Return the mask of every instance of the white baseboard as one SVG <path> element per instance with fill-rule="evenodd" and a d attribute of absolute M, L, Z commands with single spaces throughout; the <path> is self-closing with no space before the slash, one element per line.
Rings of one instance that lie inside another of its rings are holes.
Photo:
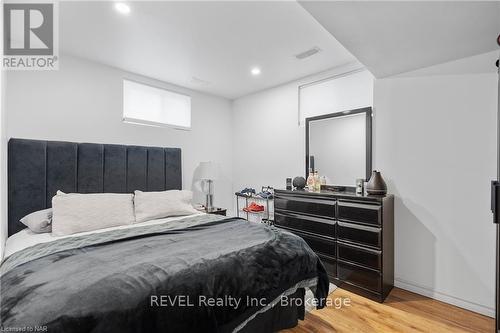
<path fill-rule="evenodd" d="M 490 307 L 479 304 L 449 295 L 439 292 L 424 286 L 418 285 L 412 282 L 399 278 L 395 278 L 395 287 L 407 290 L 421 295 L 441 301 L 462 308 L 487 316 L 494 318 L 495 316 L 495 309 Z"/>

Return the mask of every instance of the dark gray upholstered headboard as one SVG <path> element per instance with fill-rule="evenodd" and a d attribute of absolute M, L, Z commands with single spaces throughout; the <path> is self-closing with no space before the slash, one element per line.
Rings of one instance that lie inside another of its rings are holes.
<path fill-rule="evenodd" d="M 129 193 L 135 190 L 150 191 L 157 191 L 182 188 L 181 157 L 181 150 L 177 148 L 168 148 L 99 144 L 45 141 L 20 139 L 10 139 L 8 145 L 8 235 L 18 232 L 25 227 L 18 221 L 24 216 L 32 212 L 51 207 L 51 200 L 57 190 L 75 193 Z"/>

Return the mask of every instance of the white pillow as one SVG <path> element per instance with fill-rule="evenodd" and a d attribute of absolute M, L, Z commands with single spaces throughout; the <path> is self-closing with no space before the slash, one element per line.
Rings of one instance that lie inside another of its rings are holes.
<path fill-rule="evenodd" d="M 68 194 L 58 191 L 56 196 L 53 197 L 52 202 L 53 215 L 52 220 L 52 235 L 59 236 L 117 226 L 133 224 L 135 221 L 133 199 L 133 194 L 118 194 L 108 193 L 82 194 L 72 193 Z"/>
<path fill-rule="evenodd" d="M 50 233 L 52 229 L 52 209 L 51 208 L 43 210 L 36 211 L 23 217 L 20 221 L 25 225 L 32 231 L 35 233 Z"/>
<path fill-rule="evenodd" d="M 191 201 L 193 195 L 191 191 L 183 190 L 173 190 L 157 192 L 144 192 L 136 190 L 135 192 L 134 205 L 136 222 L 143 222 L 149 220 L 173 216 L 178 216 L 194 214 L 199 212 L 192 206 Z"/>

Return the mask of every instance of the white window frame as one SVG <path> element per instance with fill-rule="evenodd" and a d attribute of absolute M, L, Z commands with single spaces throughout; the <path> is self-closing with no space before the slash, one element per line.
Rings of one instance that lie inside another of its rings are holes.
<path fill-rule="evenodd" d="M 123 123 L 138 125 L 155 127 L 166 128 L 170 128 L 180 130 L 190 131 L 192 127 L 192 97 L 191 95 L 174 90 L 133 79 L 124 77 L 122 79 L 122 119 Z M 125 100 L 124 87 L 125 81 L 129 81 L 129 82 L 150 87 L 156 89 L 163 90 L 171 93 L 180 95 L 185 96 L 190 98 L 190 127 L 165 123 L 130 117 L 125 117 L 124 113 L 125 109 Z"/>

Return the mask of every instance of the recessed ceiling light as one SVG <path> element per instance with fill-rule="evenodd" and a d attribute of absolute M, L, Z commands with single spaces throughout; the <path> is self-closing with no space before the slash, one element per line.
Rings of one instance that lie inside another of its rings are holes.
<path fill-rule="evenodd" d="M 115 3 L 115 9 L 122 14 L 126 15 L 130 13 L 131 10 L 129 5 L 128 5 L 124 3 Z"/>
<path fill-rule="evenodd" d="M 251 74 L 255 76 L 256 76 L 260 74 L 261 74 L 261 69 L 259 67 L 255 67 L 251 69 Z"/>

